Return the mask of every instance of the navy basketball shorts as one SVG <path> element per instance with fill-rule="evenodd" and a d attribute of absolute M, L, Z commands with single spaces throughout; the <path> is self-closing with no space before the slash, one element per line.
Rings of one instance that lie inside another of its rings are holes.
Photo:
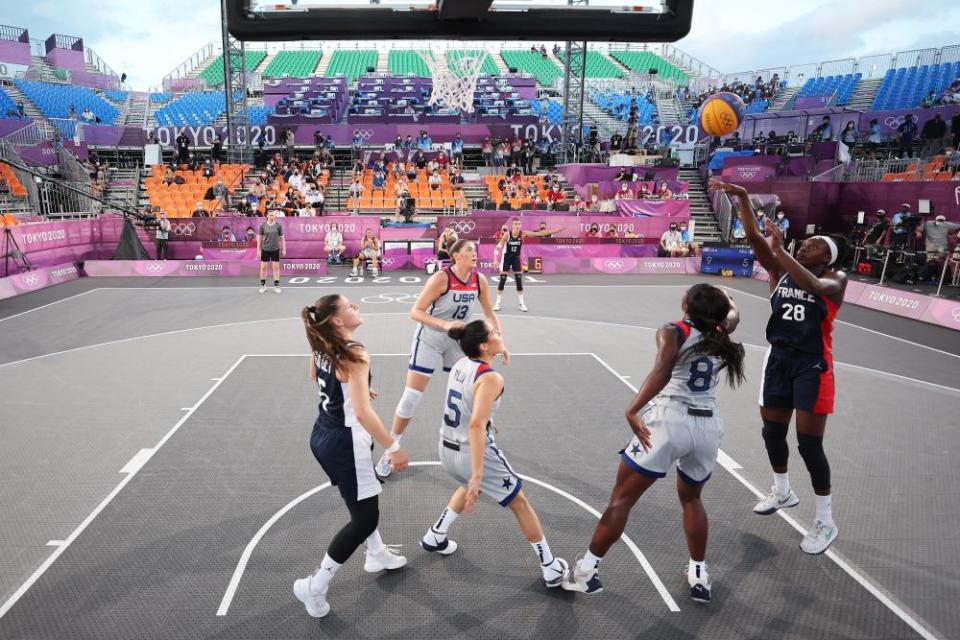
<path fill-rule="evenodd" d="M 505 251 L 501 261 L 501 267 L 500 269 L 501 273 L 507 273 L 511 271 L 517 274 L 522 273 L 521 259 L 520 255 L 516 254 L 509 255 Z"/>
<path fill-rule="evenodd" d="M 381 484 L 375 474 L 372 456 L 373 443 L 372 438 L 364 429 L 339 426 L 326 426 L 315 424 L 310 443 L 312 452 L 330 479 L 332 485 L 338 488 L 344 500 L 348 502 L 356 502 L 379 494 L 382 490 Z"/>
<path fill-rule="evenodd" d="M 760 405 L 767 408 L 796 409 L 816 414 L 832 414 L 834 407 L 835 389 L 832 358 L 819 356 L 790 350 L 776 349 L 770 347 L 765 356 L 763 376 L 760 391 Z"/>

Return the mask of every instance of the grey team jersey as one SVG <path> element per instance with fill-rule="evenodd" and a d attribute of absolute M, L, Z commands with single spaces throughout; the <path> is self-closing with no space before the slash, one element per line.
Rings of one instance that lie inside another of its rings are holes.
<path fill-rule="evenodd" d="M 464 356 L 457 362 L 450 372 L 445 397 L 444 415 L 441 420 L 440 434 L 443 439 L 463 444 L 468 442 L 468 433 L 474 407 L 474 386 L 479 377 L 495 371 L 487 364 Z M 490 417 L 490 422 L 492 422 L 502 399 L 498 397 L 493 406 Z M 489 422 L 487 427 L 489 431 Z"/>
<path fill-rule="evenodd" d="M 447 275 L 447 287 L 443 294 L 439 296 L 427 311 L 428 315 L 447 321 L 457 321 L 468 322 L 470 317 L 479 301 L 480 285 L 478 271 L 472 270 L 465 281 L 461 281 L 456 275 L 450 266 L 441 271 Z M 420 324 L 417 328 L 417 338 L 437 348 L 443 349 L 446 345 L 446 333 Z"/>
<path fill-rule="evenodd" d="M 702 334 L 685 320 L 670 324 L 676 329 L 679 346 L 679 352 L 668 383 L 657 397 L 681 402 L 690 406 L 714 409 L 716 402 L 716 391 L 719 381 L 719 374 L 724 364 L 717 358 L 700 352 L 699 347 L 702 340 Z"/>

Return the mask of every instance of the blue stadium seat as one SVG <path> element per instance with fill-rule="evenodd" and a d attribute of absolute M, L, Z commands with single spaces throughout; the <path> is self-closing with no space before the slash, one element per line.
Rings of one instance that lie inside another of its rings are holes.
<path fill-rule="evenodd" d="M 111 125 L 116 124 L 119 117 L 119 111 L 113 106 L 89 88 L 69 85 L 21 80 L 14 80 L 15 84 L 25 95 L 46 116 L 50 118 L 68 118 L 71 104 L 78 118 L 85 108 L 89 108 L 93 113 L 101 119 L 102 124 Z"/>
<path fill-rule="evenodd" d="M 614 92 L 592 92 L 588 95 L 593 102 L 607 113 L 623 122 L 627 122 L 629 115 L 631 104 L 636 103 L 638 110 L 638 125 L 643 126 L 654 124 L 657 113 L 655 104 L 649 101 L 644 96 L 633 96 L 629 94 Z"/>
<path fill-rule="evenodd" d="M 831 96 L 836 95 L 836 101 L 835 106 L 843 106 L 848 104 L 862 77 L 861 73 L 832 76 L 813 78 L 808 79 L 797 95 L 797 97 L 808 97 Z"/>
<path fill-rule="evenodd" d="M 11 118 L 17 118 L 16 111 L 16 103 L 2 90 L 0 90 L 0 119 Z"/>
<path fill-rule="evenodd" d="M 939 97 L 960 74 L 960 63 L 953 62 L 944 64 L 924 65 L 887 71 L 872 104 L 871 110 L 888 110 L 918 107 L 923 99 L 932 91 Z"/>
<path fill-rule="evenodd" d="M 149 98 L 151 103 L 164 103 L 168 101 L 173 98 L 173 93 L 157 92 L 151 92 Z"/>
<path fill-rule="evenodd" d="M 268 115 L 274 112 L 272 108 L 263 106 L 253 106 L 247 108 L 248 114 L 248 121 L 251 126 L 262 126 L 266 125 Z"/>
<path fill-rule="evenodd" d="M 225 94 L 221 91 L 212 92 L 204 92 L 186 93 L 157 110 L 155 116 L 158 126 L 171 126 L 175 127 L 190 126 L 203 126 L 211 124 L 226 112 Z M 238 91 L 235 95 L 235 99 L 239 100 L 241 96 Z"/>

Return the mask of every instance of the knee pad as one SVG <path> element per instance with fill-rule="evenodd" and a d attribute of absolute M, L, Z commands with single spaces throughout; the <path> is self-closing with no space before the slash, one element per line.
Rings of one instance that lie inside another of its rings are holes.
<path fill-rule="evenodd" d="M 522 274 L 515 274 L 515 278 L 516 286 L 518 293 L 523 291 L 523 283 Z"/>
<path fill-rule="evenodd" d="M 822 438 L 798 432 L 798 449 L 810 474 L 813 488 L 815 492 L 830 491 L 830 467 L 824 451 Z"/>
<path fill-rule="evenodd" d="M 507 275 L 505 274 L 501 274 L 499 278 L 499 281 L 497 289 L 501 292 L 504 290 L 506 281 L 507 279 Z"/>
<path fill-rule="evenodd" d="M 789 449 L 786 437 L 787 437 L 788 425 L 773 422 L 767 420 L 763 420 L 762 434 L 768 455 L 769 460 L 772 466 L 777 467 L 788 465 Z"/>
<path fill-rule="evenodd" d="M 423 393 L 410 387 L 406 387 L 398 404 L 395 415 L 403 419 L 411 419 L 414 415 L 416 409 L 421 401 Z"/>

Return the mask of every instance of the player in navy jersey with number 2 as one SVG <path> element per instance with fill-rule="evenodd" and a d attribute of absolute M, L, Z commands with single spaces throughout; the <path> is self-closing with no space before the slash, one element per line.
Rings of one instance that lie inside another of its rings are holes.
<path fill-rule="evenodd" d="M 609 549 L 624 532 L 630 511 L 642 494 L 667 473 L 675 461 L 677 469 L 677 486 L 689 554 L 687 577 L 692 600 L 704 603 L 711 601 L 711 584 L 705 561 L 709 522 L 699 495 L 715 468 L 724 429 L 716 405 L 716 391 L 723 371 L 732 387 L 743 382 L 744 348 L 729 338 L 739 322 L 737 307 L 724 291 L 707 284 L 699 284 L 689 288 L 682 300 L 683 320 L 662 326 L 656 333 L 657 351 L 655 364 L 626 411 L 626 418 L 635 436 L 621 452 L 615 487 L 586 552 L 563 581 L 563 589 L 593 594 L 603 591 L 598 569 L 600 562 Z"/>
<path fill-rule="evenodd" d="M 769 272 L 772 312 L 765 332 L 770 347 L 766 355 L 760 393 L 762 434 L 775 477 L 771 494 L 754 507 L 755 514 L 768 515 L 800 503 L 790 486 L 788 475 L 789 449 L 786 438 L 789 424 L 795 410 L 798 449 L 810 475 L 816 499 L 816 519 L 799 546 L 804 552 L 815 555 L 825 552 L 837 538 L 839 531 L 832 514 L 830 467 L 823 448 L 823 440 L 828 416 L 833 412 L 835 395 L 832 348 L 833 323 L 842 303 L 847 283 L 847 275 L 836 267 L 846 248 L 846 240 L 839 236 L 814 236 L 805 240 L 794 258 L 783 246 L 783 235 L 772 221 L 766 220 L 766 239 L 753 214 L 747 191 L 740 186 L 718 182 L 713 186 L 732 195 L 739 203 L 738 212 L 748 240 L 760 264 Z"/>
<path fill-rule="evenodd" d="M 354 332 L 363 322 L 358 306 L 342 296 L 333 293 L 302 309 L 302 316 L 311 350 L 309 374 L 318 386 L 320 399 L 318 416 L 313 427 L 310 443 L 313 454 L 339 491 L 351 515 L 351 520 L 334 536 L 320 565 L 311 576 L 294 581 L 294 594 L 303 603 L 309 616 L 322 618 L 331 610 L 326 598 L 330 583 L 336 573 L 362 543 L 366 542 L 365 571 L 372 573 L 403 567 L 407 561 L 384 544 L 377 528 L 379 518 L 378 495 L 383 490 L 374 473 L 371 451 L 374 439 L 386 448 L 396 469 L 401 472 L 408 464 L 407 454 L 385 428 L 369 402 L 377 395 L 370 389 L 370 358 L 363 345 L 353 339 Z"/>
<path fill-rule="evenodd" d="M 411 318 L 418 323 L 413 337 L 405 388 L 396 409 L 392 425 L 392 437 L 399 441 L 414 415 L 432 375 L 439 369 L 447 372 L 464 355 L 458 343 L 447 335 L 448 329 L 466 324 L 479 304 L 485 317 L 497 331 L 501 331 L 500 323 L 491 305 L 488 282 L 477 270 L 477 253 L 473 240 L 461 239 L 454 242 L 449 251 L 453 264 L 433 274 L 426 283 L 411 313 Z M 376 472 L 383 479 L 391 473 L 389 456 L 385 452 L 376 465 Z M 505 347 L 501 354 L 506 365 L 509 361 L 509 354 Z"/>

